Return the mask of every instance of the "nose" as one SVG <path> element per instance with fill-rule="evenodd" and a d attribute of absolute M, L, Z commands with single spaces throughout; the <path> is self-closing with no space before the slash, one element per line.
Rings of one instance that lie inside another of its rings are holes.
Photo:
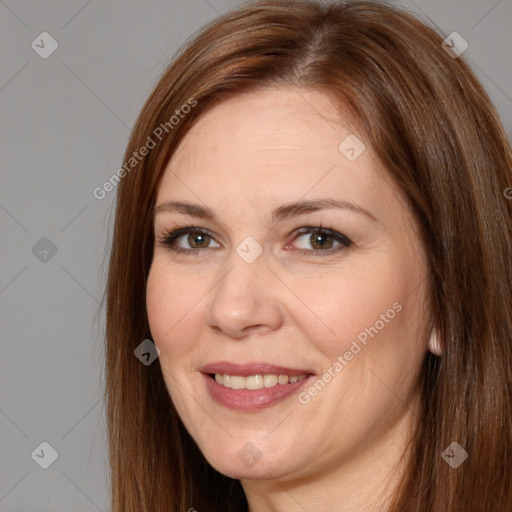
<path fill-rule="evenodd" d="M 283 322 L 282 306 L 279 301 L 278 280 L 266 264 L 264 253 L 259 256 L 255 262 L 248 263 L 234 251 L 229 261 L 228 270 L 224 269 L 223 276 L 209 295 L 211 301 L 207 309 L 206 318 L 207 325 L 212 329 L 234 339 L 241 339 L 253 334 L 261 334 L 278 329 Z"/>

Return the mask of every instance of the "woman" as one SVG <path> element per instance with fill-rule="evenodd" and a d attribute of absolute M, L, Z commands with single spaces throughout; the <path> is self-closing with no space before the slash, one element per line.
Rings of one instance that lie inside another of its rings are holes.
<path fill-rule="evenodd" d="M 269 0 L 245 6 L 214 21 L 189 42 L 165 72 L 144 106 L 133 130 L 120 177 L 107 294 L 106 386 L 113 511 L 378 511 L 509 511 L 512 506 L 512 391 L 512 207 L 505 191 L 512 185 L 512 151 L 498 117 L 485 92 L 454 46 L 410 15 L 380 2 L 330 3 Z"/>

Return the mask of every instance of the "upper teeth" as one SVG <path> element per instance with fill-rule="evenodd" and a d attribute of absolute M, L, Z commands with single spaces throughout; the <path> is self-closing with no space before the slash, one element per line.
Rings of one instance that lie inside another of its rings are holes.
<path fill-rule="evenodd" d="M 232 389 L 243 389 L 254 390 L 271 387 L 281 384 L 295 383 L 304 379 L 307 375 L 294 376 L 271 374 L 264 375 L 260 374 L 246 377 L 226 374 L 215 374 L 215 381 L 219 384 Z"/>

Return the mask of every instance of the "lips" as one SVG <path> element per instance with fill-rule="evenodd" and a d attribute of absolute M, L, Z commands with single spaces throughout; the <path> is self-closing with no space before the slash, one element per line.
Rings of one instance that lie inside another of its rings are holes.
<path fill-rule="evenodd" d="M 310 383 L 316 377 L 310 370 L 302 368 L 293 368 L 264 363 L 256 363 L 238 364 L 224 361 L 205 365 L 201 369 L 208 393 L 213 400 L 229 409 L 250 412 L 276 405 L 297 392 L 301 387 Z M 257 386 L 253 389 L 249 389 L 245 386 L 230 386 L 226 379 L 227 375 L 238 380 L 252 383 L 254 375 L 269 381 L 263 387 Z M 279 382 L 276 381 L 279 374 Z M 281 376 L 285 378 L 281 382 Z"/>
<path fill-rule="evenodd" d="M 244 364 L 240 364 L 224 361 L 205 365 L 200 369 L 201 373 L 213 375 L 216 374 L 225 374 L 242 376 L 246 377 L 261 374 L 273 374 L 293 376 L 300 376 L 306 374 L 313 374 L 312 370 L 305 368 L 293 368 L 282 366 L 277 366 L 272 364 L 253 362 Z"/>

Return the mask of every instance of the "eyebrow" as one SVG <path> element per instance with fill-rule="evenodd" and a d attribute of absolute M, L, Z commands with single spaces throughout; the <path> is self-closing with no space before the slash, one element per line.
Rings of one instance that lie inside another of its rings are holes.
<path fill-rule="evenodd" d="M 325 209 L 347 209 L 366 216 L 374 221 L 379 222 L 379 220 L 370 212 L 364 208 L 349 201 L 326 198 L 306 201 L 301 201 L 283 205 L 272 211 L 272 221 L 274 224 L 289 218 Z M 201 205 L 180 201 L 167 201 L 155 207 L 153 211 L 155 215 L 162 212 L 171 212 L 175 211 L 191 216 L 220 222 L 217 216 L 212 209 Z"/>

